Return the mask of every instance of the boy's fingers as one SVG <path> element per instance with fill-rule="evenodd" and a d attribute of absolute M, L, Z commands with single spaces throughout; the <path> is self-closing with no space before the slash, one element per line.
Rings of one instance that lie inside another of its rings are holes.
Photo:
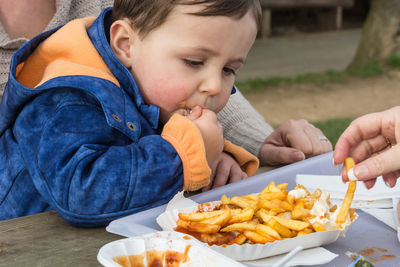
<path fill-rule="evenodd" d="M 213 182 L 212 188 L 216 188 L 224 185 L 228 183 L 229 178 L 230 170 L 229 166 L 225 165 L 222 161 L 218 166 L 216 170 L 216 174 L 214 179 Z"/>
<path fill-rule="evenodd" d="M 244 179 L 247 178 L 247 174 L 240 169 L 239 165 L 233 165 L 230 171 L 229 178 L 229 183 L 233 183 Z"/>
<path fill-rule="evenodd" d="M 191 113 L 189 113 L 186 117 L 191 120 L 195 120 L 199 118 L 202 114 L 202 108 L 200 106 L 196 106 L 192 108 Z"/>

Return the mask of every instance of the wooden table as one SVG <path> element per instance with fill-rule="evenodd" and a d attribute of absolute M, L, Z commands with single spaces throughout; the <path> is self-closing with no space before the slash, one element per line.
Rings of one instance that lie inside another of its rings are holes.
<path fill-rule="evenodd" d="M 0 221 L 0 267 L 7 266 L 94 266 L 101 266 L 97 260 L 97 253 L 102 246 L 107 243 L 124 237 L 106 232 L 105 227 L 99 228 L 77 228 L 70 225 L 61 218 L 55 211 L 51 211 L 9 220 Z M 271 168 L 260 168 L 259 172 L 263 172 Z"/>
<path fill-rule="evenodd" d="M 73 227 L 66 223 L 56 212 L 51 211 L 9 220 L 0 221 L 0 266 L 101 266 L 97 260 L 97 253 L 104 244 L 124 237 L 106 232 L 105 228 L 79 228 Z"/>

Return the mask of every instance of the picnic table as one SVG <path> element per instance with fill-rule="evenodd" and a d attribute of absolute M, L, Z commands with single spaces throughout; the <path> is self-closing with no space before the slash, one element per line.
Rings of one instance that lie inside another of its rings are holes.
<path fill-rule="evenodd" d="M 259 33 L 263 39 L 271 34 L 271 11 L 274 10 L 290 9 L 307 8 L 333 8 L 335 13 L 334 17 L 331 18 L 325 14 L 320 19 L 332 20 L 334 25 L 335 25 L 335 29 L 339 30 L 342 28 L 342 24 L 343 8 L 351 8 L 354 4 L 354 0 L 260 0 L 261 5 L 263 14 L 262 17 L 262 28 Z"/>
<path fill-rule="evenodd" d="M 122 238 L 121 236 L 113 234 L 107 232 L 104 227 L 98 228 L 77 228 L 70 225 L 66 222 L 54 211 L 50 211 L 28 216 L 8 220 L 0 221 L 0 266 L 72 266 L 99 266 L 97 259 L 97 253 L 102 246 L 107 243 Z"/>
<path fill-rule="evenodd" d="M 107 232 L 104 228 L 76 228 L 67 224 L 55 211 L 51 211 L 9 220 L 0 221 L 0 266 L 99 266 L 97 259 L 97 254 L 100 248 L 107 243 L 125 237 Z M 335 242 L 325 246 L 329 251 L 340 255 L 331 262 L 322 266 L 347 266 L 352 260 L 344 252 L 349 251 L 357 252 L 361 250 L 367 250 L 379 252 L 385 251 L 386 258 L 382 256 L 374 266 L 399 266 L 400 258 L 400 244 L 397 239 L 396 233 L 393 229 L 367 214 L 358 210 L 359 217 L 349 230 L 344 238 L 340 238 Z M 227 190 L 234 195 L 251 193 L 256 188 L 261 188 L 260 184 L 265 185 L 272 180 L 284 182 L 289 182 L 289 189 L 295 185 L 295 174 L 299 173 L 336 175 L 339 169 L 332 167 L 331 152 L 301 162 L 260 174 L 252 178 L 194 196 L 193 199 L 197 202 L 205 202 Z M 142 224 L 149 229 L 159 230 L 155 219 L 158 214 L 164 210 L 164 205 L 156 208 L 131 215 L 131 219 L 138 225 Z"/>

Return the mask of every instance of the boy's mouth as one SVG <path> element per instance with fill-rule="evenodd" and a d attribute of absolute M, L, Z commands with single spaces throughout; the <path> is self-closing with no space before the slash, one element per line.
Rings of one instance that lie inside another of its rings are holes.
<path fill-rule="evenodd" d="M 187 116 L 192 113 L 192 109 L 189 107 L 185 105 L 182 106 L 175 112 L 183 116 Z"/>
<path fill-rule="evenodd" d="M 185 116 L 187 116 L 192 113 L 192 109 L 187 107 L 183 109 L 184 115 Z"/>

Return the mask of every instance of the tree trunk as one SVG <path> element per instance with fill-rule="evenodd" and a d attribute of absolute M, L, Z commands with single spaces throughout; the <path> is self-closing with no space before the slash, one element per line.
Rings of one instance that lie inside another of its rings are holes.
<path fill-rule="evenodd" d="M 371 61 L 378 61 L 384 63 L 391 53 L 398 49 L 400 45 L 400 0 L 371 0 L 371 6 L 366 20 L 364 24 L 359 45 L 356 54 L 348 68 L 348 69 L 355 68 L 359 68 L 364 66 Z"/>

